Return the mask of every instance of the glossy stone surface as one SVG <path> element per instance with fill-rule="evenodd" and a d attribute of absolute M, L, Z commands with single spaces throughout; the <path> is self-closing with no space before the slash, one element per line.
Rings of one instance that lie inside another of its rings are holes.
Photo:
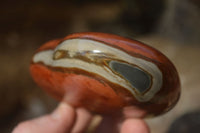
<path fill-rule="evenodd" d="M 32 76 L 37 84 L 57 99 L 66 101 L 76 107 L 84 107 L 95 113 L 110 113 L 122 111 L 124 107 L 135 107 L 139 110 L 145 112 L 145 115 L 157 115 L 165 112 L 169 110 L 174 106 L 178 99 L 180 94 L 180 85 L 178 75 L 176 70 L 172 63 L 160 52 L 140 42 L 114 35 L 102 33 L 79 33 L 73 34 L 61 39 L 51 41 L 41 46 L 37 51 L 34 56 L 30 67 Z"/>

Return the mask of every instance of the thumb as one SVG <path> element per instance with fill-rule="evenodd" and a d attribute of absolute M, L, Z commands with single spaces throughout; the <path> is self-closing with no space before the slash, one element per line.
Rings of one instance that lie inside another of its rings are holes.
<path fill-rule="evenodd" d="M 70 131 L 75 121 L 76 115 L 75 110 L 69 105 L 65 103 L 61 103 L 54 112 L 48 115 L 43 116 L 35 119 L 26 121 L 18 124 L 12 133 L 50 133 L 65 133 Z"/>

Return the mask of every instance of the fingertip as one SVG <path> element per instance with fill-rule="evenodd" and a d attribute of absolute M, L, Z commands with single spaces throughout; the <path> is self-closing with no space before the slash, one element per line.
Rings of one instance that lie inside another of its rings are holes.
<path fill-rule="evenodd" d="M 12 132 L 13 133 L 24 133 L 28 132 L 27 129 L 32 129 L 28 126 L 31 126 L 27 123 L 29 122 L 23 122 L 21 123 L 20 123 L 16 126 Z M 28 127 L 26 129 L 23 127 Z"/>
<path fill-rule="evenodd" d="M 128 119 L 124 121 L 121 128 L 121 132 L 119 133 L 134 133 L 132 132 L 139 133 L 150 133 L 149 127 L 148 126 L 145 122 L 144 120 L 138 119 Z"/>
<path fill-rule="evenodd" d="M 68 131 L 70 131 L 72 128 L 75 122 L 76 118 L 76 112 L 74 108 L 68 104 L 66 103 L 60 103 L 56 110 L 50 115 L 50 117 L 53 118 L 51 119 L 55 121 L 60 128 L 60 129 L 63 128 L 63 130 Z"/>
<path fill-rule="evenodd" d="M 74 126 L 71 132 L 72 133 L 81 133 L 86 129 L 87 129 L 91 121 L 93 116 L 92 116 L 91 112 L 90 112 L 87 110 L 83 108 L 79 108 L 76 110 L 77 116 L 76 121 Z"/>
<path fill-rule="evenodd" d="M 65 103 L 61 103 L 54 112 L 48 115 L 43 116 L 32 120 L 30 120 L 23 122 L 16 126 L 16 127 L 13 132 L 14 133 L 34 133 L 39 132 L 37 133 L 42 133 L 46 132 L 51 133 L 59 132 L 60 133 L 69 132 L 72 128 L 75 122 L 76 116 L 75 109 L 69 105 Z"/>
<path fill-rule="evenodd" d="M 58 120 L 56 119 L 60 120 L 58 119 L 63 119 L 63 117 L 66 118 L 64 117 L 68 117 L 68 119 L 72 119 L 75 118 L 76 114 L 75 109 L 71 106 L 69 104 L 65 103 L 61 102 L 63 103 L 60 103 L 56 109 L 52 112 L 51 116 L 52 118 Z"/>

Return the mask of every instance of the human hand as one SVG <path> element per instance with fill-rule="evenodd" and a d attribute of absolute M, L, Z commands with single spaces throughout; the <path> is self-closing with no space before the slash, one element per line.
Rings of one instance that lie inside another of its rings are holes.
<path fill-rule="evenodd" d="M 88 127 L 93 117 L 93 116 L 90 112 L 86 110 L 81 108 L 77 109 L 75 109 L 69 105 L 65 103 L 61 103 L 53 113 L 31 120 L 26 121 L 18 124 L 15 128 L 12 133 L 81 133 L 85 131 Z M 146 123 L 141 119 L 128 118 L 124 120 L 118 119 L 118 117 L 114 117 L 104 116 L 102 121 L 100 125 L 96 129 L 95 133 L 114 133 L 118 132 L 123 133 L 149 133 L 149 129 Z"/>

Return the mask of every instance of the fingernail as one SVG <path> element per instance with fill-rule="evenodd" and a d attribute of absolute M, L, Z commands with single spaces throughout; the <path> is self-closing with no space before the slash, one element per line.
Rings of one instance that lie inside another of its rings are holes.
<path fill-rule="evenodd" d="M 60 119 L 62 117 L 62 113 L 68 108 L 69 108 L 69 105 L 65 103 L 60 103 L 57 108 L 53 111 L 51 115 L 53 119 Z"/>

